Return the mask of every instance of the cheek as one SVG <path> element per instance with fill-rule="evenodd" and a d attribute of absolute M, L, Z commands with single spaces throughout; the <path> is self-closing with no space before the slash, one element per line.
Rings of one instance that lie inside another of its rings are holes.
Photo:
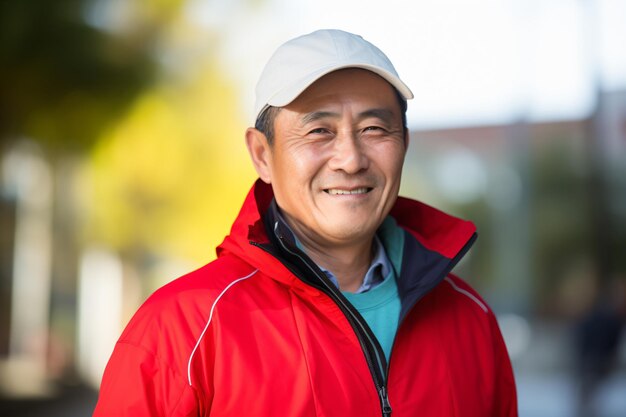
<path fill-rule="evenodd" d="M 381 146 L 372 153 L 372 157 L 377 161 L 377 165 L 383 172 L 389 182 L 399 182 L 404 161 L 405 149 L 397 144 L 389 144 L 389 146 Z"/>
<path fill-rule="evenodd" d="M 290 182 L 299 187 L 307 187 L 307 183 L 311 182 L 322 168 L 324 164 L 323 154 L 317 150 L 312 146 L 302 147 L 288 156 L 290 157 L 284 159 L 283 168 L 283 173 L 286 177 L 285 180 Z"/>
<path fill-rule="evenodd" d="M 306 197 L 306 193 L 312 188 L 312 184 L 321 165 L 319 157 L 315 152 L 305 152 L 302 148 L 298 152 L 282 153 L 276 153 L 272 163 L 272 181 L 276 197 L 286 203 L 286 199 L 295 203 L 301 201 Z"/>

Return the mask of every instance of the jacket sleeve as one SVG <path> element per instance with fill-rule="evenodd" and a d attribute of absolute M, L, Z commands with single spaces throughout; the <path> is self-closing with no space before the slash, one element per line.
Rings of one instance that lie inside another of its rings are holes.
<path fill-rule="evenodd" d="M 160 359 L 142 347 L 123 341 L 118 341 L 106 368 L 101 385 L 99 397 L 93 416 L 98 417 L 166 417 L 188 417 L 198 415 L 196 396 L 194 389 L 187 384 L 187 380 L 172 369 Z"/>
<path fill-rule="evenodd" d="M 496 376 L 495 374 L 494 416 L 511 417 L 518 417 L 518 411 L 516 387 L 513 371 L 506 346 L 494 314 L 489 310 L 489 317 L 492 329 L 495 367 Z"/>

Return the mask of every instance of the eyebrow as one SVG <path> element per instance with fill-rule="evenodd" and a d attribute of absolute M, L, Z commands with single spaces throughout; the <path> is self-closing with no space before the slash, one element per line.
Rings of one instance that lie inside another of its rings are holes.
<path fill-rule="evenodd" d="M 394 112 L 388 109 L 384 108 L 373 108 L 375 109 L 370 109 L 358 114 L 359 119 L 376 118 L 382 121 L 386 122 L 390 122 L 394 117 Z"/>
<path fill-rule="evenodd" d="M 332 112 L 326 111 L 317 111 L 315 112 L 309 113 L 305 115 L 301 118 L 301 121 L 303 125 L 320 120 L 326 118 L 338 118 L 340 117 L 339 113 Z"/>
<path fill-rule="evenodd" d="M 369 109 L 362 112 L 357 115 L 357 119 L 360 120 L 368 118 L 376 118 L 386 122 L 393 120 L 394 116 L 394 112 L 388 109 L 382 108 L 376 108 L 372 109 Z M 316 111 L 304 115 L 301 119 L 302 124 L 306 124 L 320 120 L 326 118 L 340 118 L 341 116 L 339 113 L 327 111 Z"/>

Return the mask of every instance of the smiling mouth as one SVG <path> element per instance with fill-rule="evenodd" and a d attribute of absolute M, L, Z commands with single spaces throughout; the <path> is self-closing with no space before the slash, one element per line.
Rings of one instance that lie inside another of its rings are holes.
<path fill-rule="evenodd" d="M 361 187 L 354 189 L 350 190 L 344 189 L 326 189 L 323 191 L 331 195 L 356 195 L 369 193 L 372 189 L 371 187 Z"/>

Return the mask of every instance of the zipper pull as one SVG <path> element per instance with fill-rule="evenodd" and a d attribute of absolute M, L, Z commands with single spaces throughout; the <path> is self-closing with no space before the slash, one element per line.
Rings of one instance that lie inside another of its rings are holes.
<path fill-rule="evenodd" d="M 383 387 L 381 387 L 379 391 L 379 395 L 381 403 L 383 417 L 390 417 L 392 412 L 392 409 L 388 398 L 388 394 L 386 389 L 383 385 Z"/>

